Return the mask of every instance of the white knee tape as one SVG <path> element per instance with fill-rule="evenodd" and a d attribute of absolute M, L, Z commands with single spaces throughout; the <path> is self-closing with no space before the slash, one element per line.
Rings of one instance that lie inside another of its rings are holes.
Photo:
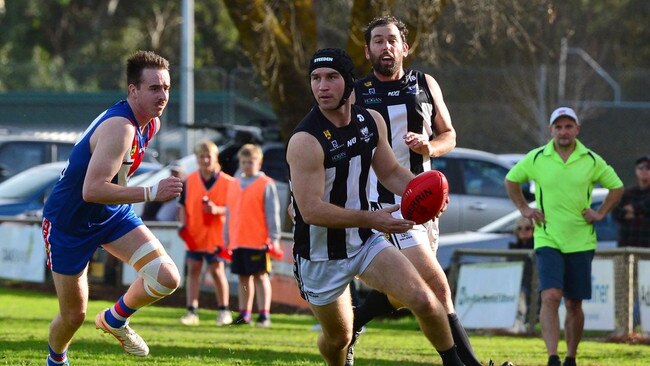
<path fill-rule="evenodd" d="M 159 283 L 158 278 L 159 271 L 163 263 L 169 263 L 175 266 L 175 264 L 167 254 L 164 254 L 153 259 L 142 266 L 138 272 L 141 277 L 143 278 L 145 291 L 151 296 L 155 298 L 162 298 L 174 292 L 175 288 L 169 288 Z M 164 251 L 162 244 L 157 239 L 143 244 L 133 254 L 128 263 L 133 267 L 139 261 L 151 252 L 158 250 Z"/>
<path fill-rule="evenodd" d="M 162 244 L 156 239 L 152 240 L 143 244 L 135 251 L 131 257 L 128 262 L 132 267 L 141 259 L 146 255 L 155 250 L 160 249 L 164 250 Z"/>
<path fill-rule="evenodd" d="M 169 256 L 166 255 L 157 257 L 142 267 L 139 272 L 140 276 L 143 278 L 145 291 L 151 296 L 155 298 L 161 298 L 172 294 L 175 290 L 175 288 L 169 288 L 159 283 L 158 278 L 159 270 L 163 263 L 168 263 L 175 265 Z"/>

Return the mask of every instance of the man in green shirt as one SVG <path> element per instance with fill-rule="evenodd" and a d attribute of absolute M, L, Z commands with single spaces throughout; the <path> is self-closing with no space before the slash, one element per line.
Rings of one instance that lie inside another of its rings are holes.
<path fill-rule="evenodd" d="M 582 310 L 582 300 L 591 298 L 591 264 L 596 246 L 596 235 L 592 223 L 602 220 L 620 199 L 623 192 L 623 183 L 612 168 L 600 157 L 576 139 L 581 127 L 576 113 L 569 107 L 560 107 L 553 112 L 549 121 L 552 140 L 546 145 L 532 150 L 510 170 L 505 179 L 505 183 L 508 194 L 522 215 L 535 223 L 534 240 L 542 303 L 540 317 L 542 333 L 547 349 L 549 366 L 574 366 L 577 349 L 584 329 L 584 314 Z M 563 296 L 565 300 L 566 311 L 565 330 L 567 352 L 563 365 L 558 355 L 558 347 L 560 332 L 558 309 Z M 596 182 L 608 189 L 609 193 L 598 210 L 591 209 L 591 193 Z M 534 180 L 537 208 L 530 207 L 523 195 L 520 184 L 530 180 Z"/>

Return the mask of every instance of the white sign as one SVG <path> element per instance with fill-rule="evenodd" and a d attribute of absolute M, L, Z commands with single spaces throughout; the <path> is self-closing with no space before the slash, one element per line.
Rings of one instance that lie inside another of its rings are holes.
<path fill-rule="evenodd" d="M 39 225 L 11 223 L 5 222 L 0 225 L 0 278 L 19 280 L 34 282 L 45 282 L 46 259 L 45 248 Z"/>
<path fill-rule="evenodd" d="M 647 333 L 650 332 L 650 260 L 640 260 L 638 263 L 638 272 L 637 276 L 638 286 L 638 296 L 642 330 Z"/>
<path fill-rule="evenodd" d="M 615 289 L 614 274 L 614 262 L 610 259 L 594 259 L 592 263 L 592 278 L 591 282 L 592 290 L 592 296 L 590 300 L 585 300 L 582 302 L 584 315 L 584 329 L 589 330 L 615 330 L 615 304 L 614 293 Z M 560 324 L 563 329 L 566 312 L 563 300 L 559 308 Z"/>
<path fill-rule="evenodd" d="M 482 328 L 510 328 L 514 325 L 522 280 L 524 262 L 518 261 L 516 262 L 482 263 L 462 265 L 460 270 L 455 300 L 455 305 L 457 314 L 465 328 L 473 329 Z"/>
<path fill-rule="evenodd" d="M 174 228 L 149 228 L 152 232 L 160 241 L 168 255 L 169 255 L 176 265 L 182 277 L 185 272 L 185 246 L 183 241 L 179 238 L 177 230 Z M 123 266 L 122 285 L 129 286 L 137 277 L 137 272 L 128 263 L 124 263 Z M 185 283 L 183 277 L 181 280 L 181 284 Z"/>

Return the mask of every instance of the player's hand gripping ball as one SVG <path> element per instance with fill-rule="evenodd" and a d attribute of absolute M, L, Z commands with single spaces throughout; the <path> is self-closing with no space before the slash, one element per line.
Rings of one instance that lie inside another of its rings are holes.
<path fill-rule="evenodd" d="M 448 201 L 448 183 L 444 174 L 436 170 L 431 170 L 418 175 L 408 183 L 401 200 L 401 213 L 404 218 L 416 222 L 416 224 L 422 224 L 437 217 L 444 208 Z"/>

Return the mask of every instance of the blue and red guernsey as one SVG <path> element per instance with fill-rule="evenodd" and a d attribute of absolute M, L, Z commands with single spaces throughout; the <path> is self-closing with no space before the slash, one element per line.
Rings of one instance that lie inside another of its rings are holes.
<path fill-rule="evenodd" d="M 142 131 L 139 127 L 137 121 L 127 101 L 123 100 L 118 102 L 102 113 L 93 121 L 76 143 L 66 165 L 45 204 L 44 208 L 43 217 L 49 220 L 54 228 L 73 234 L 83 234 L 97 229 L 110 220 L 125 214 L 131 210 L 131 204 L 120 204 L 110 205 L 86 202 L 82 199 L 82 191 L 85 177 L 91 156 L 90 149 L 90 139 L 97 127 L 107 120 L 114 117 L 122 117 L 128 119 L 133 125 L 135 132 L 131 149 L 124 156 L 121 168 L 111 182 L 125 187 L 128 179 L 140 165 L 149 142 L 157 131 L 160 122 L 159 118 L 153 118 Z"/>

